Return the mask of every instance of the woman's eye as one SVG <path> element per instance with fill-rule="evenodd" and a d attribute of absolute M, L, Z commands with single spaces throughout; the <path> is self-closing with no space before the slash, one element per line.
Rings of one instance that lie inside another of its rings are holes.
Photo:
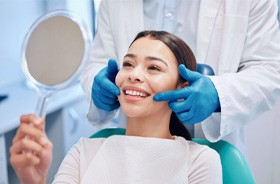
<path fill-rule="evenodd" d="M 150 70 L 161 71 L 161 70 L 158 66 L 152 65 L 153 66 L 149 66 L 148 69 Z"/>
<path fill-rule="evenodd" d="M 123 63 L 123 67 L 132 67 L 133 66 L 130 62 L 124 61 Z"/>

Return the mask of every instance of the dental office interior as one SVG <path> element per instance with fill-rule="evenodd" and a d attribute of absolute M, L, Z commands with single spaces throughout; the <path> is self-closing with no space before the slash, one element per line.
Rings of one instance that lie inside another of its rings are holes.
<path fill-rule="evenodd" d="M 64 0 L 27 0 L 23 1 L 19 0 L 0 0 L 0 23 L 1 27 L 0 42 L 0 94 L 1 98 L 0 107 L 0 184 L 11 184 L 18 183 L 17 178 L 9 162 L 9 148 L 19 123 L 20 114 L 30 113 L 34 112 L 37 100 L 37 93 L 25 76 L 22 70 L 22 46 L 24 38 L 30 27 L 38 18 L 49 11 L 62 9 L 71 11 L 77 14 L 83 18 L 88 26 L 93 38 L 96 26 L 96 15 L 101 0 L 84 0 L 80 1 Z M 53 144 L 54 155 L 48 178 L 48 183 L 51 182 L 62 160 L 70 148 L 78 141 L 80 137 L 88 137 L 97 131 L 108 126 L 115 126 L 114 124 L 106 125 L 101 125 L 94 127 L 88 123 L 86 116 L 88 108 L 88 103 L 78 80 L 69 87 L 58 92 L 50 97 L 46 111 L 46 131 Z M 269 111 L 263 114 L 245 127 L 246 129 L 247 160 L 255 178 L 257 184 L 276 184 L 280 183 L 280 133 L 280 122 L 279 118 L 280 110 L 280 100 L 279 98 L 274 107 Z"/>

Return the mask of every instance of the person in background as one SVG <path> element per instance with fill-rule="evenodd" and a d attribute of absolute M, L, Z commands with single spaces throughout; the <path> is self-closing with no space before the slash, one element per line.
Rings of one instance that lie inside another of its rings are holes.
<path fill-rule="evenodd" d="M 176 114 L 180 120 L 186 124 L 194 125 L 194 137 L 204 137 L 210 141 L 215 142 L 221 139 L 225 140 L 233 144 L 246 155 L 246 150 L 244 136 L 244 127 L 249 123 L 253 122 L 255 118 L 271 108 L 280 94 L 280 42 L 279 25 L 277 19 L 278 6 L 276 0 L 238 0 L 234 1 L 216 0 L 211 1 L 197 0 L 136 0 L 132 1 L 112 0 L 102 0 L 99 9 L 96 35 L 94 41 L 91 57 L 83 73 L 82 80 L 83 88 L 90 103 L 90 108 L 88 114 L 88 120 L 93 124 L 103 124 L 117 120 L 119 127 L 125 127 L 126 117 L 119 108 L 120 105 L 118 99 L 120 92 L 115 83 L 115 78 L 118 72 L 118 67 L 107 65 L 108 57 L 117 60 L 118 64 L 122 66 L 122 58 L 135 34 L 144 29 L 166 30 L 182 38 L 192 49 L 198 63 L 209 64 L 213 69 L 216 76 L 206 76 L 184 68 L 186 74 L 185 79 L 189 81 L 189 86 L 180 89 L 158 94 L 154 97 L 154 101 L 168 101 L 170 107 Z"/>
<path fill-rule="evenodd" d="M 138 34 L 129 47 L 127 53 L 123 58 L 123 64 L 115 79 L 116 84 L 121 92 L 118 99 L 123 112 L 128 116 L 125 136 L 112 136 L 108 138 L 82 138 L 68 153 L 62 163 L 52 183 L 91 183 L 103 184 L 110 183 L 127 183 L 180 184 L 195 183 L 206 184 L 213 183 L 217 184 L 222 183 L 222 171 L 220 159 L 218 153 L 207 146 L 202 145 L 192 142 L 188 131 L 181 123 L 174 112 L 169 108 L 167 101 L 157 102 L 152 99 L 158 93 L 178 89 L 190 84 L 185 79 L 185 68 L 196 71 L 196 60 L 191 50 L 185 42 L 172 34 L 162 31 L 143 31 Z M 22 116 L 20 126 L 10 148 L 11 158 L 11 163 L 22 183 L 30 183 L 35 184 L 44 183 L 51 160 L 52 147 L 44 131 L 44 120 L 31 114 Z M 115 61 L 109 61 L 108 65 L 118 66 Z"/>

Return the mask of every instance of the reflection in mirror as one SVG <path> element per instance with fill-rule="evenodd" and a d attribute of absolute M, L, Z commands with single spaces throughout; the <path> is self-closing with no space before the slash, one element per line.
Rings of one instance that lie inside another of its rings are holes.
<path fill-rule="evenodd" d="M 32 26 L 28 32 L 24 40 L 22 52 L 23 62 L 22 61 L 23 70 L 27 78 L 33 83 L 37 90 L 39 95 L 39 98 L 35 113 L 40 116 L 44 116 L 45 114 L 46 103 L 51 94 L 67 87 L 77 80 L 80 75 L 81 71 L 88 56 L 92 38 L 89 29 L 82 20 L 81 18 L 68 11 L 55 11 L 47 14 L 38 19 Z"/>

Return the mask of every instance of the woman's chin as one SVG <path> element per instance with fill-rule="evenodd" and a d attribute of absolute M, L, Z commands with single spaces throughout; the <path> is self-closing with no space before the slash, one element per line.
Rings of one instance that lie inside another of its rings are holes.
<path fill-rule="evenodd" d="M 122 108 L 123 111 L 126 116 L 130 118 L 140 118 L 142 115 L 143 117 L 143 115 L 142 111 L 136 108 Z"/>

